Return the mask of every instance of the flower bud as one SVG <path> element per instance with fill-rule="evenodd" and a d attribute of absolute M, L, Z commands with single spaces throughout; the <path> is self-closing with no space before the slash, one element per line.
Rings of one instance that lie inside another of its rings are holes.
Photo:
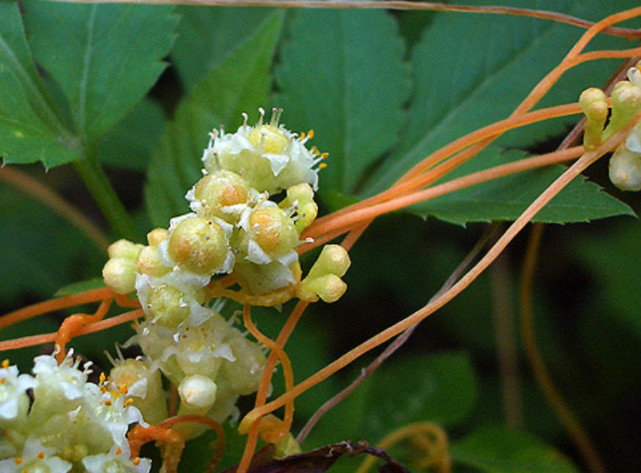
<path fill-rule="evenodd" d="M 108 253 L 110 258 L 124 258 L 132 260 L 135 260 L 140 252 L 144 246 L 139 244 L 136 244 L 124 239 L 122 239 L 117 241 L 110 245 L 108 249 Z"/>
<path fill-rule="evenodd" d="M 202 375 L 192 375 L 184 378 L 178 387 L 178 391 L 182 401 L 185 405 L 198 410 L 207 411 L 212 407 L 216 399 L 217 385 L 209 378 Z"/>
<path fill-rule="evenodd" d="M 135 264 L 137 272 L 155 277 L 161 277 L 169 272 L 171 269 L 164 265 L 156 247 L 152 246 L 147 246 L 139 254 Z"/>
<path fill-rule="evenodd" d="M 627 81 L 622 81 L 616 84 L 611 94 L 611 99 L 612 111 L 609 124 L 603 133 L 602 141 L 606 141 L 622 128 L 626 126 L 633 117 L 641 108 L 641 88 Z"/>
<path fill-rule="evenodd" d="M 296 295 L 301 299 L 307 301 L 312 302 L 316 301 L 319 297 L 326 303 L 331 303 L 337 301 L 345 293 L 347 286 L 345 282 L 337 276 L 333 274 L 327 274 L 323 276 L 312 278 L 307 278 L 301 282 Z"/>
<path fill-rule="evenodd" d="M 580 105 L 586 117 L 586 123 L 584 127 L 584 148 L 588 150 L 596 148 L 601 143 L 601 135 L 608 116 L 608 108 L 606 95 L 602 90 L 595 88 L 589 88 L 582 93 L 579 99 Z"/>
<path fill-rule="evenodd" d="M 192 208 L 199 216 L 210 219 L 216 217 L 231 223 L 237 223 L 240 212 L 243 210 L 249 199 L 250 193 L 250 189 L 245 180 L 237 174 L 226 170 L 218 170 L 201 178 L 194 188 L 193 195 L 194 201 L 191 206 Z"/>
<path fill-rule="evenodd" d="M 264 207 L 251 213 L 249 217 L 249 235 L 260 247 L 266 253 L 271 257 L 283 256 L 293 250 L 297 243 L 299 235 L 295 228 L 293 223 L 283 210 L 274 205 L 269 207 Z"/>
<path fill-rule="evenodd" d="M 124 258 L 112 258 L 103 266 L 102 274 L 105 284 L 119 294 L 127 294 L 135 290 L 136 270 L 136 265 L 133 260 Z"/>
<path fill-rule="evenodd" d="M 194 301 L 192 297 L 169 285 L 164 284 L 159 286 L 151 286 L 147 295 L 146 303 L 146 311 L 147 315 L 152 317 L 154 321 L 166 327 L 175 328 L 187 319 L 191 314 L 192 310 L 191 303 L 203 302 L 202 291 L 197 291 L 198 301 Z"/>
<path fill-rule="evenodd" d="M 641 190 L 641 154 L 632 152 L 621 146 L 612 156 L 609 163 L 609 177 L 612 183 L 620 189 L 626 191 L 637 191 Z"/>
<path fill-rule="evenodd" d="M 227 239 L 223 230 L 218 223 L 199 217 L 190 217 L 181 221 L 172 232 L 169 240 L 168 249 L 169 255 L 180 267 L 197 274 L 202 275 L 216 272 L 222 268 L 228 256 L 229 251 Z"/>

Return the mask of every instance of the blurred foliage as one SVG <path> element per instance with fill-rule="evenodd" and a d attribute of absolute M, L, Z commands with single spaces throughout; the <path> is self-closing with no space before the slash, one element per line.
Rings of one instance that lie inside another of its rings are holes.
<path fill-rule="evenodd" d="M 197 178 L 208 131 L 223 125 L 234 131 L 244 110 L 254 122 L 258 107 L 283 106 L 286 127 L 298 131 L 316 130 L 315 145 L 330 153 L 329 168 L 321 172 L 321 207 L 328 211 L 386 188 L 410 167 L 435 149 L 466 133 L 507 116 L 532 87 L 564 55 L 581 33 L 576 27 L 528 18 L 454 13 L 260 9 L 109 5 L 67 5 L 45 2 L 0 1 L 0 158 L 56 190 L 116 236 L 68 163 L 100 162 L 138 229 L 141 242 L 146 231 L 187 210 L 183 196 Z M 505 406 L 498 364 L 491 279 L 484 275 L 459 297 L 421 325 L 405 347 L 319 423 L 303 446 L 306 450 L 346 440 L 376 442 L 395 429 L 416 421 L 435 421 L 449 434 L 455 472 L 577 472 L 577 454 L 536 387 L 517 338 L 515 361 L 519 371 L 520 425 L 505 427 Z M 546 233 L 536 278 L 535 303 L 537 337 L 553 376 L 590 432 L 611 471 L 634 471 L 638 461 L 641 327 L 639 278 L 641 244 L 639 224 L 628 216 L 587 224 L 550 226 Z M 431 201 L 408 212 L 385 216 L 371 226 L 351 252 L 353 264 L 345 279 L 350 289 L 337 304 L 311 306 L 287 347 L 299 382 L 347 350 L 423 306 L 455 268 L 491 220 L 512 220 L 562 169 L 558 167 L 511 176 Z M 51 296 L 62 286 L 97 277 L 106 258 L 82 233 L 23 192 L 2 183 L 0 187 L 0 308 L 2 313 Z M 580 222 L 635 213 L 641 202 L 634 196 L 622 195 L 607 182 L 605 161 L 589 172 L 591 181 L 577 180 L 539 216 L 539 221 L 555 223 Z M 508 134 L 459 172 L 470 172 L 557 146 L 576 118 L 549 121 Z M 602 85 L 618 66 L 614 61 L 601 61 L 581 66 L 562 79 L 543 102 L 547 105 L 575 101 L 583 87 Z M 637 4 L 632 0 L 521 1 L 498 3 L 567 12 L 591 20 Z M 356 377 L 369 356 L 299 398 L 295 428 L 299 429 L 320 405 Z M 505 292 L 514 311 L 505 322 L 518 334 L 517 289 L 525 241 L 517 239 L 504 256 L 511 282 Z M 105 362 L 101 351 L 127 339 L 129 326 L 73 341 L 80 354 Z M 206 467 L 213 433 L 189 444 L 180 470 L 199 473 Z M 49 317 L 2 329 L 1 340 L 54 330 L 58 319 Z M 275 337 L 290 307 L 254 311 L 260 329 Z M 227 425 L 228 444 L 222 467 L 233 466 L 242 452 L 243 438 Z M 25 370 L 39 347 L 9 354 Z M 627 47 L 625 41 L 607 37 L 596 40 L 597 48 Z M 361 459 L 339 459 L 332 471 L 353 470 Z M 282 392 L 281 372 L 276 374 L 274 392 Z"/>

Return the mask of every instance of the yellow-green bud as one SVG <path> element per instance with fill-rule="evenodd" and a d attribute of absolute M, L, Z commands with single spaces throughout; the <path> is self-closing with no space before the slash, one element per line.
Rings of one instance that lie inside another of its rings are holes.
<path fill-rule="evenodd" d="M 139 253 L 144 247 L 143 245 L 133 243 L 133 242 L 123 239 L 117 241 L 110 245 L 108 249 L 108 253 L 110 258 L 124 258 L 128 259 L 135 260 Z"/>
<path fill-rule="evenodd" d="M 602 136 L 602 141 L 605 141 L 611 137 L 618 131 L 626 125 L 641 108 L 641 88 L 627 81 L 622 81 L 616 84 L 611 94 L 611 101 L 612 111 L 609 123 Z"/>
<path fill-rule="evenodd" d="M 612 183 L 622 190 L 627 191 L 637 191 L 641 190 L 641 154 L 630 151 L 621 146 L 613 155 L 610 160 L 609 167 L 609 177 Z"/>
<path fill-rule="evenodd" d="M 169 285 L 165 285 L 158 287 L 151 287 L 147 297 L 147 309 L 146 313 L 152 317 L 154 321 L 161 325 L 172 328 L 176 327 L 189 317 L 191 313 L 189 301 L 189 297 L 179 290 Z"/>
<path fill-rule="evenodd" d="M 228 251 L 228 242 L 224 232 L 218 223 L 199 217 L 193 217 L 182 220 L 171 233 L 168 246 L 168 252 L 171 258 L 181 267 L 194 273 L 202 275 L 214 272 L 221 268 L 227 259 Z"/>
<path fill-rule="evenodd" d="M 330 273 L 340 277 L 344 275 L 348 269 L 351 263 L 348 252 L 340 245 L 331 244 L 324 246 L 322 251 L 317 260 L 310 270 L 307 277 L 312 278 L 318 277 Z"/>
<path fill-rule="evenodd" d="M 156 228 L 147 234 L 147 239 L 150 246 L 157 247 L 160 243 L 168 238 L 168 230 L 161 228 Z"/>
<path fill-rule="evenodd" d="M 140 253 L 136 261 L 136 270 L 140 273 L 155 277 L 161 277 L 169 272 L 172 269 L 163 265 L 160 256 L 156 247 L 150 246 L 146 246 Z"/>
<path fill-rule="evenodd" d="M 279 207 L 273 206 L 264 208 L 254 211 L 249 217 L 249 228 L 250 234 L 263 251 L 271 256 L 281 256 L 291 251 L 297 244 L 299 235 L 290 219 Z"/>
<path fill-rule="evenodd" d="M 339 277 L 334 274 L 327 274 L 323 276 L 312 278 L 307 278 L 301 282 L 296 295 L 302 300 L 312 302 L 316 301 L 320 297 L 324 302 L 329 303 L 335 302 L 345 293 L 347 286 L 345 282 Z"/>
<path fill-rule="evenodd" d="M 589 88 L 582 93 L 579 99 L 580 105 L 586 117 L 586 123 L 584 127 L 584 148 L 587 150 L 597 148 L 601 141 L 601 135 L 608 116 L 608 108 L 606 95 L 603 91 L 597 88 Z"/>
<path fill-rule="evenodd" d="M 302 183 L 293 186 L 287 189 L 287 196 L 279 205 L 280 208 L 294 207 L 298 218 L 296 219 L 295 226 L 299 234 L 314 221 L 318 213 L 318 207 L 314 200 L 314 192 L 311 186 L 307 183 Z"/>
<path fill-rule="evenodd" d="M 237 223 L 239 211 L 234 212 L 224 211 L 232 206 L 247 203 L 249 198 L 250 190 L 245 180 L 237 174 L 226 170 L 219 170 L 200 179 L 194 189 L 194 198 L 201 203 L 199 207 L 192 207 L 200 217 L 209 218 L 217 217 L 232 223 Z"/>
<path fill-rule="evenodd" d="M 102 274 L 105 284 L 119 294 L 128 294 L 135 290 L 136 270 L 136 266 L 133 260 L 126 258 L 112 258 L 103 266 Z"/>

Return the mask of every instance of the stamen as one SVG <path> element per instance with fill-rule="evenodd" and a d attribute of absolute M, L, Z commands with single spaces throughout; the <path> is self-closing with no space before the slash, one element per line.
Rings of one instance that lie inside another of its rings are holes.
<path fill-rule="evenodd" d="M 117 447 L 116 452 L 115 450 L 116 455 L 120 455 L 122 452 L 121 448 L 119 447 Z"/>
<path fill-rule="evenodd" d="M 1 364 L 1 366 L 3 369 L 7 369 L 9 367 L 10 363 L 9 359 L 4 359 Z"/>
<path fill-rule="evenodd" d="M 308 135 L 308 139 L 313 139 L 314 137 L 314 130 L 312 129 L 310 129 L 307 134 Z"/>
<path fill-rule="evenodd" d="M 124 395 L 126 395 L 128 392 L 128 388 L 126 384 L 122 384 L 119 389 L 120 393 Z"/>
<path fill-rule="evenodd" d="M 265 114 L 265 110 L 261 107 L 258 109 L 260 114 L 260 118 L 257 124 L 257 126 L 262 126 L 263 124 L 263 119 Z"/>
<path fill-rule="evenodd" d="M 278 126 L 283 110 L 282 108 L 275 108 L 275 106 L 272 110 L 272 116 L 270 121 L 270 125 L 274 126 Z"/>
<path fill-rule="evenodd" d="M 327 164 L 325 163 L 320 163 L 319 165 L 319 169 L 323 169 L 327 167 Z"/>
<path fill-rule="evenodd" d="M 105 382 L 106 380 L 106 376 L 104 372 L 103 371 L 100 375 L 99 380 L 101 384 Z"/>
<path fill-rule="evenodd" d="M 130 398 L 126 400 L 123 405 L 125 406 L 123 407 L 127 407 L 133 403 L 135 401 L 131 398 Z"/>
<path fill-rule="evenodd" d="M 247 126 L 248 116 L 248 114 L 244 112 L 241 114 L 243 118 L 243 127 Z"/>
<path fill-rule="evenodd" d="M 16 459 L 15 457 L 14 463 L 17 465 L 19 465 L 23 463 L 23 459 L 21 457 L 17 457 Z"/>
<path fill-rule="evenodd" d="M 45 455 L 46 454 L 42 451 L 40 451 L 37 455 L 38 458 L 42 460 L 43 458 L 44 460 Z"/>
<path fill-rule="evenodd" d="M 136 458 L 132 460 L 132 465 L 133 463 L 136 467 L 137 466 L 139 465 L 141 460 L 140 457 L 136 457 Z"/>

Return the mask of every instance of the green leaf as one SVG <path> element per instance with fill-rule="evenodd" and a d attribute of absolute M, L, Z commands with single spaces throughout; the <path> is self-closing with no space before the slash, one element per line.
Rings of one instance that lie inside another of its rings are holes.
<path fill-rule="evenodd" d="M 231 56 L 205 76 L 202 80 L 181 103 L 161 140 L 160 145 L 153 155 L 148 172 L 149 181 L 145 189 L 147 207 L 154 225 L 167 227 L 169 218 L 185 212 L 187 207 L 184 196 L 200 176 L 202 150 L 207 144 L 209 131 L 222 125 L 231 130 L 242 123 L 241 113 L 255 110 L 268 101 L 271 79 L 269 73 L 276 44 L 279 37 L 283 17 L 282 13 L 275 13 L 267 19 L 252 37 L 248 38 Z"/>
<path fill-rule="evenodd" d="M 410 88 L 408 66 L 403 61 L 405 46 L 398 34 L 396 22 L 389 14 L 381 10 L 361 11 L 297 11 L 290 30 L 291 36 L 282 49 L 276 76 L 282 92 L 277 98 L 277 104 L 285 109 L 284 120 L 291 129 L 306 131 L 313 128 L 315 132 L 314 143 L 323 151 L 329 152 L 328 167 L 320 173 L 321 188 L 352 193 L 370 165 L 396 143 L 405 118 L 403 106 L 408 97 Z M 321 34 L 309 34 L 314 30 Z"/>
<path fill-rule="evenodd" d="M 146 99 L 141 102 L 117 125 L 100 141 L 98 148 L 98 160 L 103 164 L 122 169 L 134 170 L 144 172 L 148 165 L 154 147 L 157 143 L 165 128 L 167 119 L 161 105 L 150 99 Z"/>
<path fill-rule="evenodd" d="M 538 195 L 558 177 L 566 168 L 559 165 L 533 170 L 496 179 L 427 201 L 411 208 L 423 216 L 431 215 L 446 221 L 463 225 L 469 222 L 481 222 L 516 219 Z M 572 182 L 534 217 L 533 221 L 552 223 L 584 222 L 616 215 L 634 215 L 632 208 L 606 193 L 597 185 L 579 177 Z M 515 150 L 503 152 L 494 146 L 446 176 L 448 180 L 492 167 L 512 162 L 525 157 L 524 153 Z"/>
<path fill-rule="evenodd" d="M 42 161 L 47 167 L 68 162 L 77 158 L 79 154 L 69 145 L 71 137 L 52 107 L 37 73 L 25 35 L 24 29 L 17 1 L 1 1 L 0 6 L 0 155 L 5 164 L 16 163 L 28 163 Z"/>
<path fill-rule="evenodd" d="M 363 195 L 371 195 L 387 188 L 412 166 L 434 151 L 455 139 L 495 121 L 506 118 L 539 80 L 560 61 L 582 32 L 571 26 L 524 17 L 483 15 L 463 15 L 445 12 L 436 14 L 412 54 L 412 69 L 415 88 L 410 107 L 407 125 L 404 129 L 400 145 L 364 185 Z M 619 65 L 615 62 L 600 61 L 582 65 L 554 88 L 543 104 L 547 105 L 576 101 L 582 89 L 591 86 L 601 86 Z M 598 19 L 608 11 L 625 7 L 620 3 L 614 4 L 597 0 L 577 0 L 559 3 L 520 1 L 509 0 L 497 3 L 530 8 L 555 9 Z M 501 143 L 524 149 L 552 135 L 565 132 L 563 126 L 579 119 L 571 117 L 564 120 L 549 121 L 508 134 Z M 623 41 L 606 37 L 596 42 L 601 47 L 627 47 Z M 624 1 L 631 5 L 635 2 Z"/>
<path fill-rule="evenodd" d="M 0 289 L 0 301 L 8 305 L 14 302 L 11 297 L 27 294 L 49 297 L 60 287 L 81 278 L 99 275 L 104 256 L 96 250 L 95 244 L 77 230 L 73 225 L 57 216 L 47 208 L 31 200 L 11 187 L 0 185 L 0 232 L 3 236 L 2 249 L 0 260 L 0 274 L 4 275 Z"/>
<path fill-rule="evenodd" d="M 254 35 L 266 18 L 273 14 L 274 9 L 258 8 L 203 8 L 199 6 L 178 6 L 177 11 L 181 17 L 177 32 L 178 36 L 176 43 L 172 51 L 171 56 L 180 77 L 184 82 L 188 90 L 198 83 L 205 74 L 235 52 L 236 48 L 242 44 L 245 38 Z"/>
<path fill-rule="evenodd" d="M 321 420 L 311 441 L 316 443 L 338 441 L 337 435 L 342 438 L 363 439 L 373 444 L 394 430 L 408 424 L 423 421 L 432 421 L 444 426 L 450 426 L 460 421 L 470 412 L 476 397 L 476 381 L 469 357 L 466 353 L 442 353 L 434 356 L 416 356 L 400 360 L 391 360 L 385 363 L 366 380 L 359 388 Z"/>
<path fill-rule="evenodd" d="M 460 441 L 453 443 L 450 450 L 454 463 L 474 467 L 483 472 L 490 473 L 564 473 L 579 472 L 571 463 L 557 451 L 529 434 L 498 427 L 482 428 Z"/>
<path fill-rule="evenodd" d="M 53 297 L 59 297 L 76 294 L 82 292 L 94 289 L 105 287 L 105 283 L 103 278 L 99 277 L 98 278 L 94 278 L 83 281 L 73 283 L 65 286 L 57 290 Z"/>
<path fill-rule="evenodd" d="M 68 99 L 77 132 L 86 144 L 93 143 L 102 136 L 132 109 L 147 93 L 166 66 L 160 59 L 167 55 L 175 37 L 174 30 L 178 20 L 171 7 L 131 5 L 74 5 L 51 2 L 24 1 L 25 21 L 36 60 L 57 82 Z"/>

